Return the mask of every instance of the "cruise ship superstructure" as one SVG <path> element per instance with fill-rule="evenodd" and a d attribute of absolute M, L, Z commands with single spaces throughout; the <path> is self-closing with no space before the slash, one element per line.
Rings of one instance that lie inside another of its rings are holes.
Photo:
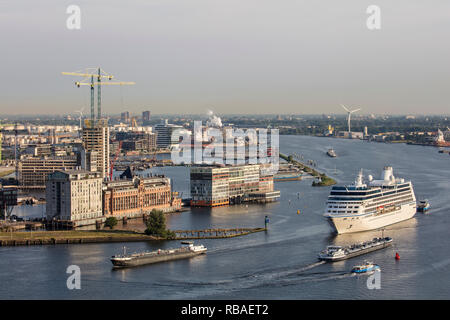
<path fill-rule="evenodd" d="M 325 215 L 336 232 L 340 234 L 358 232 L 376 229 L 403 221 L 412 218 L 416 212 L 416 200 L 411 181 L 406 181 L 403 179 L 394 177 L 392 167 L 386 166 L 383 170 L 380 180 L 374 180 L 372 176 L 368 175 L 368 184 L 364 183 L 362 171 L 358 174 L 356 181 L 352 184 L 347 186 L 333 186 L 328 198 L 326 211 Z"/>

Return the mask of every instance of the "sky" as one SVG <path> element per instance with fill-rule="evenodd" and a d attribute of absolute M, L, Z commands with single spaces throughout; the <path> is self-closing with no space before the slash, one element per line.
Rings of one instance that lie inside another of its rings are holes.
<path fill-rule="evenodd" d="M 450 0 L 423 1 L 419 0 L 282 0 L 69 0 L 0 0 L 0 115 L 5 114 L 71 114 L 83 107 L 89 109 L 90 96 L 88 87 L 77 88 L 73 83 L 80 78 L 61 75 L 62 71 L 75 71 L 90 67 L 100 67 L 120 80 L 137 82 L 134 86 L 111 86 L 102 88 L 103 112 L 115 115 L 126 110 L 136 114 L 148 109 L 154 114 L 172 113 L 203 114 L 212 109 L 216 114 L 302 114 L 345 113 L 339 104 L 363 108 L 360 113 L 375 114 L 449 114 L 450 88 Z M 69 30 L 65 24 L 69 16 L 66 12 L 68 5 L 79 5 L 81 12 L 81 30 Z M 366 22 L 370 15 L 366 11 L 371 4 L 380 7 L 381 26 L 380 30 L 368 30 Z"/>

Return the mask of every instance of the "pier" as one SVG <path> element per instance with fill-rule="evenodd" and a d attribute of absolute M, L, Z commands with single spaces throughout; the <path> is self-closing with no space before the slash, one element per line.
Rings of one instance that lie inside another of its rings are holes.
<path fill-rule="evenodd" d="M 174 230 L 175 238 L 163 238 L 145 235 L 144 233 L 133 231 L 118 230 L 84 231 L 55 231 L 17 232 L 0 232 L 0 246 L 41 245 L 96 243 L 119 242 L 131 242 L 148 241 L 202 239 L 212 239 L 229 238 L 247 235 L 253 233 L 268 230 L 261 227 L 259 228 L 231 228 L 215 229 L 193 230 Z"/>
<path fill-rule="evenodd" d="M 176 234 L 176 240 L 197 239 L 209 239 L 228 238 L 246 235 L 252 233 L 264 231 L 267 229 L 263 228 L 230 228 L 228 229 L 216 229 L 194 230 L 176 230 L 172 231 Z"/>
<path fill-rule="evenodd" d="M 318 183 L 314 180 L 312 186 L 328 186 L 336 184 L 335 180 L 327 176 L 326 174 L 318 172 L 318 171 L 312 168 L 307 166 L 301 162 L 297 160 L 296 161 L 292 155 L 288 156 L 285 155 L 280 153 L 279 157 L 290 163 L 307 173 L 311 174 L 312 177 L 319 179 Z M 311 166 L 315 166 L 315 162 L 311 160 L 307 161 Z"/>

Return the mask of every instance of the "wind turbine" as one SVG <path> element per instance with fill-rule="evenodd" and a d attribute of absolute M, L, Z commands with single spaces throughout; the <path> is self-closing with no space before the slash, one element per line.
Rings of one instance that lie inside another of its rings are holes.
<path fill-rule="evenodd" d="M 347 122 L 348 120 L 348 129 L 349 137 L 351 137 L 351 114 L 360 110 L 361 110 L 361 108 L 352 110 L 346 107 L 345 105 L 341 104 L 341 105 L 344 109 L 345 110 L 347 111 L 348 115 Z"/>

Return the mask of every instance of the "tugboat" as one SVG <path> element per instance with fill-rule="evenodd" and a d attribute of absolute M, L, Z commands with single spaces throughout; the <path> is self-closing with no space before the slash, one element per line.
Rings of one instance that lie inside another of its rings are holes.
<path fill-rule="evenodd" d="M 183 246 L 179 248 L 163 250 L 159 249 L 155 251 L 147 251 L 139 253 L 127 254 L 126 255 L 125 246 L 123 254 L 119 255 L 112 256 L 111 261 L 115 268 L 126 267 L 132 267 L 142 265 L 168 261 L 179 259 L 188 258 L 198 255 L 207 253 L 207 248 L 202 245 L 195 245 L 191 242 L 187 241 L 186 242 L 182 242 Z"/>
<path fill-rule="evenodd" d="M 380 267 L 378 265 L 371 263 L 373 262 L 367 262 L 367 261 L 362 265 L 358 265 L 353 267 L 351 271 L 353 273 L 361 274 L 362 273 L 366 273 L 374 271 L 381 271 Z"/>
<path fill-rule="evenodd" d="M 417 205 L 417 211 L 420 212 L 425 212 L 429 210 L 430 206 L 430 204 L 427 199 L 423 200 L 420 200 Z"/>
<path fill-rule="evenodd" d="M 333 157 L 337 157 L 337 156 L 333 148 L 329 148 L 331 149 L 328 149 L 327 154 L 328 156 Z"/>

